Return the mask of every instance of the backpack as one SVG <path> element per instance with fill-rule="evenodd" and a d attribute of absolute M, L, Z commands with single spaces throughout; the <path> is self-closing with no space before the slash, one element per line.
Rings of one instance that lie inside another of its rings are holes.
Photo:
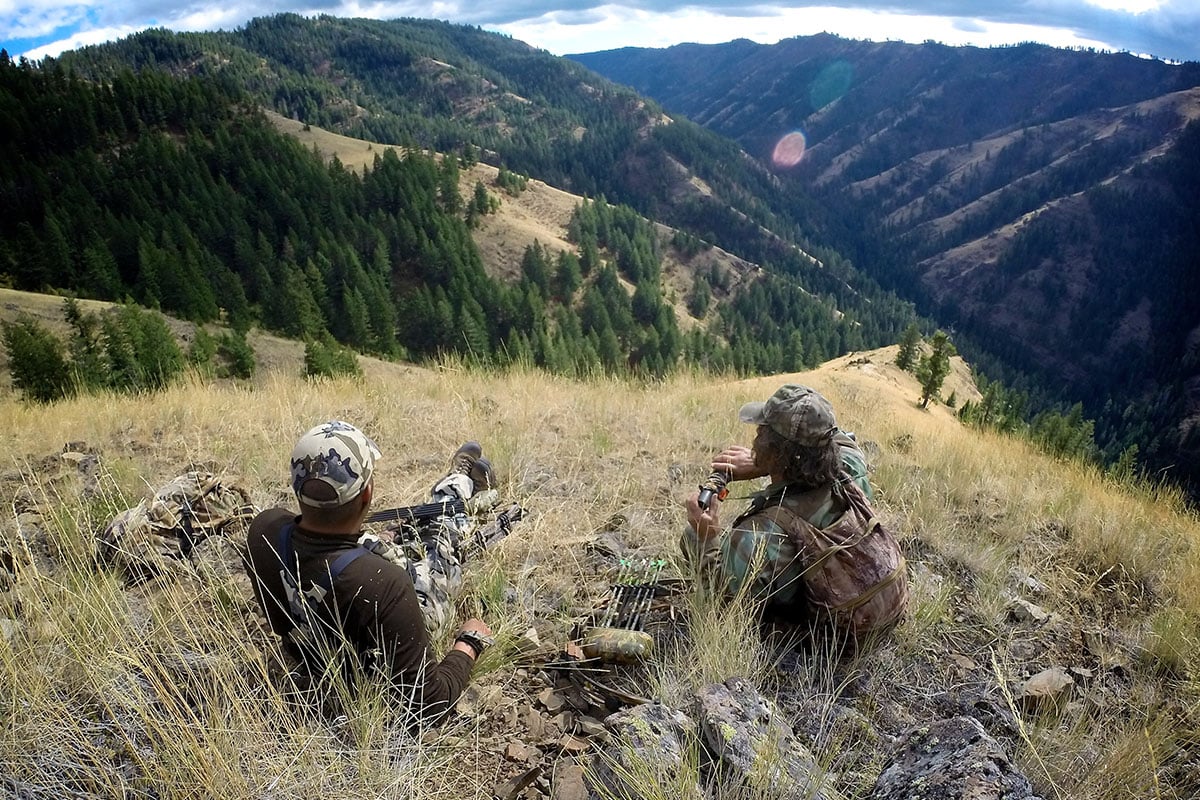
<path fill-rule="evenodd" d="M 286 610 L 296 628 L 310 627 L 313 621 L 313 614 L 326 607 L 325 602 L 338 575 L 355 560 L 369 552 L 364 546 L 358 546 L 342 553 L 328 565 L 325 571 L 318 570 L 314 578 L 310 581 L 307 589 L 303 588 L 299 574 L 299 565 L 292 539 L 295 528 L 295 522 L 288 522 L 280 531 L 277 549 L 281 562 L 280 573 L 288 599 Z"/>
<path fill-rule="evenodd" d="M 96 554 L 99 561 L 123 571 L 129 583 L 140 583 L 158 576 L 187 570 L 194 548 L 210 536 L 227 534 L 234 527 L 243 529 L 257 512 L 244 489 L 224 482 L 221 478 L 206 470 L 193 470 L 178 476 L 134 507 L 116 515 L 96 537 Z"/>
<path fill-rule="evenodd" d="M 305 581 L 300 575 L 300 565 L 292 539 L 296 527 L 293 521 L 281 527 L 275 549 L 280 559 L 280 574 L 287 602 L 281 605 L 293 625 L 284 635 L 296 650 L 295 654 L 313 672 L 320 674 L 335 665 L 347 679 L 353 679 L 350 661 L 346 659 L 348 645 L 337 618 L 337 609 L 328 602 L 335 580 L 351 563 L 373 550 L 361 544 L 345 551 L 313 572 L 312 578 Z"/>
<path fill-rule="evenodd" d="M 808 601 L 815 611 L 858 639 L 897 622 L 906 608 L 908 599 L 906 563 L 896 538 L 875 514 L 861 489 L 852 481 L 844 481 L 834 489 L 847 502 L 847 509 L 826 528 L 816 528 L 803 515 L 781 503 L 756 511 L 772 519 L 791 537 L 804 564 L 803 578 Z"/>

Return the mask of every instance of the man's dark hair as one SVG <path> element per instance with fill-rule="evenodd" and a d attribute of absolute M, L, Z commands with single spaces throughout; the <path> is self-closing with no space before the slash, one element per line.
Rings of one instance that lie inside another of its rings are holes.
<path fill-rule="evenodd" d="M 815 488 L 836 482 L 841 466 L 838 449 L 832 438 L 818 447 L 807 447 L 787 439 L 766 425 L 759 427 L 754 444 L 755 461 L 773 475 L 781 475 L 786 483 L 807 488 Z"/>

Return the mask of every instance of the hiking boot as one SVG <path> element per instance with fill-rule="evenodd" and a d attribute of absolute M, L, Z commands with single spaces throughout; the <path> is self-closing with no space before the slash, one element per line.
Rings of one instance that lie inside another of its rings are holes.
<path fill-rule="evenodd" d="M 478 442 L 468 441 L 459 447 L 452 457 L 448 474 L 434 486 L 432 496 L 436 500 L 445 496 L 448 492 L 465 501 L 477 493 L 484 493 L 497 487 L 498 483 L 495 473 L 489 460 L 482 456 L 482 447 Z"/>
<path fill-rule="evenodd" d="M 471 480 L 477 492 L 497 487 L 498 482 L 493 468 L 489 460 L 482 456 L 482 447 L 478 442 L 468 441 L 459 447 L 452 458 L 451 463 L 450 475 L 456 474 L 467 475 Z"/>
<path fill-rule="evenodd" d="M 468 474 L 474 484 L 476 492 L 480 492 L 498 487 L 498 481 L 494 470 L 489 460 L 485 457 L 480 456 L 471 468 Z"/>
<path fill-rule="evenodd" d="M 470 476 L 478 461 L 482 456 L 482 447 L 477 441 L 468 441 L 461 445 L 451 458 L 448 475 L 458 474 Z"/>

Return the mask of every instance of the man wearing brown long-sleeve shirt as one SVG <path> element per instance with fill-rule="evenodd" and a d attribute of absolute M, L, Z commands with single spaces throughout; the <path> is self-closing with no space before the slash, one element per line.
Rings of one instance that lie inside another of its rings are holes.
<path fill-rule="evenodd" d="M 302 511 L 299 517 L 284 507 L 265 510 L 252 521 L 248 537 L 246 563 L 260 605 L 273 631 L 282 637 L 285 648 L 319 680 L 352 665 L 350 671 L 383 672 L 414 714 L 425 719 L 443 716 L 466 687 L 474 663 L 491 639 L 491 631 L 480 618 L 464 622 L 452 647 L 440 661 L 434 659 L 429 631 L 444 623 L 452 608 L 450 597 L 462 581 L 458 553 L 460 521 L 451 512 L 430 524 L 421 552 L 414 554 L 360 533 L 372 501 L 374 465 L 380 451 L 360 430 L 344 422 L 331 421 L 311 429 L 296 444 L 291 459 L 293 488 Z M 494 484 L 494 474 L 477 443 L 468 442 L 453 456 L 450 474 L 433 488 L 435 503 L 469 499 L 479 483 Z"/>

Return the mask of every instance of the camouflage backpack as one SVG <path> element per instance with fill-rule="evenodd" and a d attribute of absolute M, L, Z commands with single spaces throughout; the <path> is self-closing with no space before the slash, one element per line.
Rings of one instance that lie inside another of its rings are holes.
<path fill-rule="evenodd" d="M 210 536 L 229 533 L 231 526 L 244 533 L 244 528 L 257 512 L 244 489 L 226 483 L 219 477 L 206 470 L 193 470 L 178 476 L 157 491 L 154 496 L 117 515 L 97 537 L 97 556 L 100 562 L 119 568 L 130 582 L 139 583 L 159 575 L 174 573 L 188 564 L 195 548 Z"/>
<path fill-rule="evenodd" d="M 816 528 L 799 511 L 781 503 L 760 512 L 772 518 L 793 539 L 804 563 L 803 577 L 808 601 L 815 611 L 858 639 L 888 628 L 899 620 L 906 609 L 908 598 L 906 563 L 896 538 L 874 512 L 862 490 L 854 482 L 846 480 L 836 490 L 843 495 L 848 508 L 825 528 Z"/>

